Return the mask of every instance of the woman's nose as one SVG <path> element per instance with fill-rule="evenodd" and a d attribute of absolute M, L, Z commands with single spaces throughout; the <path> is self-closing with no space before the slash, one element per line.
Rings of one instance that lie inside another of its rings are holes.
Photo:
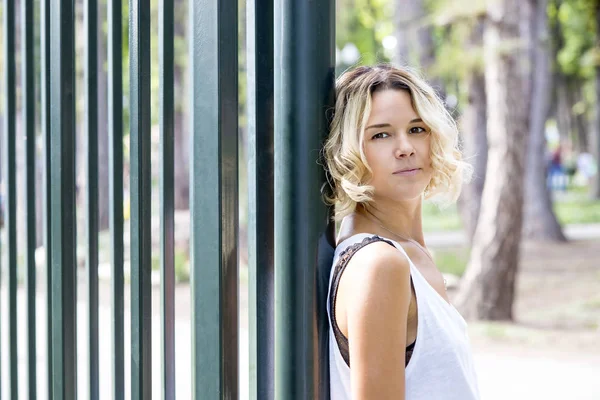
<path fill-rule="evenodd" d="M 403 135 L 399 135 L 399 138 L 397 142 L 397 146 L 395 150 L 395 154 L 396 158 L 401 158 L 410 156 L 414 154 L 414 147 L 411 142 L 411 141 L 407 136 Z"/>

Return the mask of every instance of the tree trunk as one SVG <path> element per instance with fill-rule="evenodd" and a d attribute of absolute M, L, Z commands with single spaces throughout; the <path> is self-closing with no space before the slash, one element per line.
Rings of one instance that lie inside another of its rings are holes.
<path fill-rule="evenodd" d="M 595 115 L 596 120 L 595 123 L 595 129 L 593 129 L 594 139 L 593 141 L 594 145 L 593 153 L 596 161 L 599 167 L 592 183 L 592 197 L 595 199 L 600 199 L 600 64 L 596 64 L 595 71 L 595 90 L 596 94 Z M 596 6 L 596 46 L 600 48 L 600 2 L 598 2 Z"/>
<path fill-rule="evenodd" d="M 530 128 L 525 175 L 525 218 L 523 230 L 524 237 L 537 240 L 566 241 L 565 237 L 553 211 L 551 194 L 546 183 L 546 155 L 545 124 L 549 113 L 552 88 L 552 77 L 548 36 L 547 0 L 539 0 L 533 18 L 533 67 L 531 77 L 532 85 L 530 119 Z"/>
<path fill-rule="evenodd" d="M 432 75 L 430 70 L 433 66 L 435 62 L 435 52 L 431 25 L 421 26 L 427 14 L 424 0 L 396 0 L 395 16 L 395 21 L 396 31 L 395 35 L 397 40 L 396 52 L 394 61 L 401 65 L 407 64 L 413 67 L 419 67 L 429 79 L 429 82 L 443 100 L 446 96 L 446 92 L 442 81 Z"/>
<path fill-rule="evenodd" d="M 472 241 L 480 210 L 481 198 L 486 174 L 487 156 L 488 148 L 486 132 L 487 111 L 486 104 L 485 79 L 482 71 L 472 70 L 467 79 L 468 91 L 468 104 L 460 120 L 462 137 L 463 138 L 465 159 L 473 165 L 474 169 L 473 180 L 468 184 L 464 185 L 458 204 L 460 214 L 470 244 Z M 480 51 L 482 44 L 483 22 L 479 22 L 472 32 L 470 40 L 470 49 Z"/>
<path fill-rule="evenodd" d="M 556 117 L 557 127 L 560 139 L 561 142 L 565 143 L 570 141 L 571 133 L 573 124 L 572 119 L 571 106 L 571 102 L 569 99 L 569 91 L 567 85 L 567 78 L 560 72 L 558 72 L 555 77 L 556 87 L 555 93 L 556 99 Z"/>
<path fill-rule="evenodd" d="M 588 135 L 588 129 L 587 129 L 585 112 L 577 109 L 576 104 L 584 102 L 582 89 L 584 82 L 577 78 L 573 78 L 570 82 L 569 90 L 570 92 L 572 119 L 573 126 L 572 131 L 576 133 L 574 138 L 575 146 L 575 150 L 578 152 L 585 152 L 589 150 Z"/>
<path fill-rule="evenodd" d="M 2 181 L 4 177 L 3 172 L 3 168 L 4 160 L 1 159 L 4 155 L 4 138 L 6 134 L 4 130 L 4 121 L 5 115 L 4 115 L 6 108 L 4 103 L 6 100 L 4 97 L 0 103 L 0 127 L 2 127 L 2 134 L 0 134 L 0 151 L 2 155 L 0 157 L 0 181 Z M 5 209 L 1 208 L 5 206 L 6 198 L 1 199 L 4 201 L 0 207 L 0 213 Z M 2 66 L 2 62 L 0 62 L 0 69 Z M 5 188 L 6 187 L 7 183 L 4 183 Z M 0 228 L 2 227 L 0 224 Z"/>
<path fill-rule="evenodd" d="M 529 38 L 522 35 L 520 31 L 523 16 L 529 16 L 530 3 L 518 0 L 501 0 L 489 4 L 484 38 L 485 60 L 485 75 L 488 117 L 487 124 L 488 146 L 487 178 L 484 185 L 480 214 L 468 267 L 463 278 L 462 285 L 456 301 L 457 307 L 466 318 L 476 318 L 490 320 L 511 320 L 519 256 L 522 222 L 524 157 L 528 127 L 529 105 L 528 70 L 529 52 L 521 47 L 513 47 L 509 53 L 502 47 L 508 42 L 515 42 L 524 38 L 528 42 Z"/>
<path fill-rule="evenodd" d="M 106 2 L 101 0 L 97 11 L 98 27 L 97 38 L 99 51 L 97 57 L 98 100 L 98 177 L 98 198 L 99 218 L 98 222 L 100 230 L 104 230 L 109 229 L 109 157 L 108 146 L 109 142 L 108 133 L 108 113 L 107 109 L 108 103 L 107 93 L 108 83 L 106 65 L 105 67 L 106 60 L 107 48 L 103 26 L 106 16 Z"/>
<path fill-rule="evenodd" d="M 44 158 L 40 152 L 37 152 L 36 159 L 36 185 L 35 189 L 36 203 L 36 248 L 44 245 L 44 228 L 43 230 L 45 213 L 44 200 L 44 183 L 45 171 Z"/>
<path fill-rule="evenodd" d="M 598 166 L 596 174 L 592 179 L 591 194 L 593 199 L 600 199 L 600 65 L 597 65 L 595 69 L 595 84 L 596 100 L 595 111 L 596 117 L 595 129 L 592 131 L 594 135 L 592 142 L 594 147 L 592 152 Z M 599 26 L 600 26 L 600 5 L 596 13 Z"/>
<path fill-rule="evenodd" d="M 416 21 L 423 13 L 422 4 L 422 0 L 396 0 L 395 15 L 395 24 L 396 30 L 395 34 L 397 41 L 395 57 L 394 62 L 400 65 L 418 65 L 419 57 L 416 51 L 418 46 L 412 46 L 411 43 L 416 43 L 415 30 Z"/>
<path fill-rule="evenodd" d="M 585 113 L 578 113 L 576 105 L 583 100 L 582 88 L 583 82 L 577 77 L 566 76 L 558 71 L 555 78 L 557 89 L 555 93 L 556 99 L 556 113 L 557 125 L 560 137 L 561 143 L 572 145 L 577 152 L 587 151 L 589 149 L 588 136 Z"/>
<path fill-rule="evenodd" d="M 75 127 L 75 146 L 76 202 L 76 214 L 77 244 L 84 242 L 86 226 L 88 222 L 85 216 L 85 195 L 88 184 L 87 180 L 89 139 L 88 133 L 85 129 L 85 88 L 84 61 L 82 56 L 82 61 L 76 58 L 75 65 L 75 93 L 74 91 L 76 120 Z M 75 0 L 75 32 L 84 31 L 84 21 L 83 0 Z M 84 35 L 75 35 L 75 52 L 82 55 L 85 54 L 85 48 L 86 44 Z"/>
<path fill-rule="evenodd" d="M 473 164 L 474 172 L 472 181 L 463 187 L 459 203 L 459 207 L 464 227 L 470 244 L 472 241 L 480 211 L 481 200 L 486 174 L 487 157 L 488 147 L 486 132 L 486 104 L 485 81 L 483 74 L 474 71 L 468 79 L 469 103 L 461 119 L 461 124 L 464 143 L 464 150 L 465 158 Z"/>
<path fill-rule="evenodd" d="M 189 135 L 184 123 L 185 118 L 182 112 L 177 111 L 174 117 L 174 150 L 176 154 L 175 158 L 174 179 L 174 205 L 176 210 L 182 210 L 189 209 Z M 174 77 L 176 80 L 177 73 Z"/>
<path fill-rule="evenodd" d="M 186 117 L 184 112 L 187 95 L 185 81 L 186 74 L 184 65 L 180 61 L 185 55 L 185 51 L 187 19 L 187 2 L 180 0 L 175 0 L 175 14 L 176 22 L 174 26 L 175 46 L 174 86 L 176 95 L 175 100 L 174 131 L 174 150 L 175 154 L 174 181 L 174 205 L 176 210 L 189 209 L 189 133 L 185 123 Z M 178 46 L 178 42 L 182 45 Z"/>

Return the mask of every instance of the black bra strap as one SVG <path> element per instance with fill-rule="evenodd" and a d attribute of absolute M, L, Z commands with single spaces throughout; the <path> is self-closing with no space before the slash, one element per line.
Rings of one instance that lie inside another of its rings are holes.
<path fill-rule="evenodd" d="M 334 335 L 342 356 L 348 366 L 350 366 L 349 347 L 348 340 L 338 327 L 335 311 L 335 306 L 340 279 L 347 265 L 354 254 L 362 248 L 372 243 L 381 241 L 389 244 L 395 247 L 393 243 L 378 236 L 374 235 L 366 238 L 362 241 L 351 245 L 340 254 L 338 261 L 334 268 L 331 292 L 329 303 L 330 309 L 330 322 L 333 329 Z M 407 365 L 413 350 L 415 343 L 413 343 L 406 348 L 406 365 Z"/>

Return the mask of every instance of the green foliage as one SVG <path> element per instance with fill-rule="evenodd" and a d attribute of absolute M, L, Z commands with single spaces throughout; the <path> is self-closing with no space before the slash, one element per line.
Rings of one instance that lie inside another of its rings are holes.
<path fill-rule="evenodd" d="M 457 1 L 437 0 L 423 0 L 428 16 L 422 23 L 431 26 L 436 62 L 425 72 L 430 80 L 436 79 L 444 83 L 446 95 L 455 95 L 459 102 L 455 111 L 460 114 L 462 106 L 467 103 L 468 77 L 475 72 L 480 72 L 484 69 L 482 33 L 477 30 L 481 28 L 481 20 L 485 12 L 485 0 L 461 0 Z"/>
<path fill-rule="evenodd" d="M 436 48 L 436 56 L 439 61 L 434 66 L 432 70 L 428 71 L 430 75 L 440 77 L 446 81 L 456 79 L 464 80 L 474 70 L 483 70 L 483 56 L 482 47 L 473 45 L 469 47 L 469 52 L 465 47 L 465 43 L 473 28 L 472 23 L 460 23 L 450 27 L 442 26 L 437 26 L 433 29 Z"/>
<path fill-rule="evenodd" d="M 347 43 L 353 43 L 358 49 L 361 55 L 360 64 L 373 64 L 377 62 L 384 62 L 389 61 L 389 57 L 383 52 L 382 40 L 387 36 L 392 35 L 394 31 L 393 20 L 393 2 L 386 0 L 337 0 L 336 14 L 336 44 L 338 49 L 342 49 Z"/>
<path fill-rule="evenodd" d="M 485 0 L 456 1 L 438 0 L 426 0 L 427 10 L 430 14 L 428 22 L 433 28 L 433 36 L 437 62 L 433 70 L 427 72 L 433 76 L 441 78 L 445 81 L 449 81 L 457 79 L 463 80 L 473 71 L 482 71 L 484 66 L 483 57 L 482 36 L 476 33 L 480 18 L 485 12 Z"/>
<path fill-rule="evenodd" d="M 181 249 L 175 249 L 174 259 L 175 281 L 178 283 L 189 282 L 190 274 L 189 257 L 187 253 Z M 152 270 L 156 271 L 160 270 L 160 259 L 158 254 L 154 254 L 152 258 Z"/>
<path fill-rule="evenodd" d="M 190 278 L 190 266 L 188 254 L 185 252 L 180 250 L 176 250 L 175 255 L 174 263 L 175 275 L 176 282 L 182 283 L 183 282 L 189 282 Z"/>
<path fill-rule="evenodd" d="M 597 28 L 595 21 L 595 0 L 563 0 L 549 5 L 548 13 L 551 24 L 556 24 L 560 35 L 557 39 L 559 45 L 557 57 L 557 62 L 560 69 L 566 76 L 576 76 L 586 78 L 592 78 L 596 61 L 594 46 Z"/>

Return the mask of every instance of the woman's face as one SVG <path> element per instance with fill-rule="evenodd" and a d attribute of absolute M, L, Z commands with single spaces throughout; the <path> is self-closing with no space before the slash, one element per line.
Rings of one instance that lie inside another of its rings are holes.
<path fill-rule="evenodd" d="M 412 107 L 410 94 L 404 90 L 387 89 L 373 93 L 371 113 L 367 122 L 363 140 L 365 155 L 373 175 L 367 184 L 374 186 L 374 198 L 387 198 L 394 201 L 403 201 L 415 199 L 420 197 L 431 180 L 432 172 L 430 152 L 430 143 L 431 137 L 430 130 L 424 123 Z"/>

